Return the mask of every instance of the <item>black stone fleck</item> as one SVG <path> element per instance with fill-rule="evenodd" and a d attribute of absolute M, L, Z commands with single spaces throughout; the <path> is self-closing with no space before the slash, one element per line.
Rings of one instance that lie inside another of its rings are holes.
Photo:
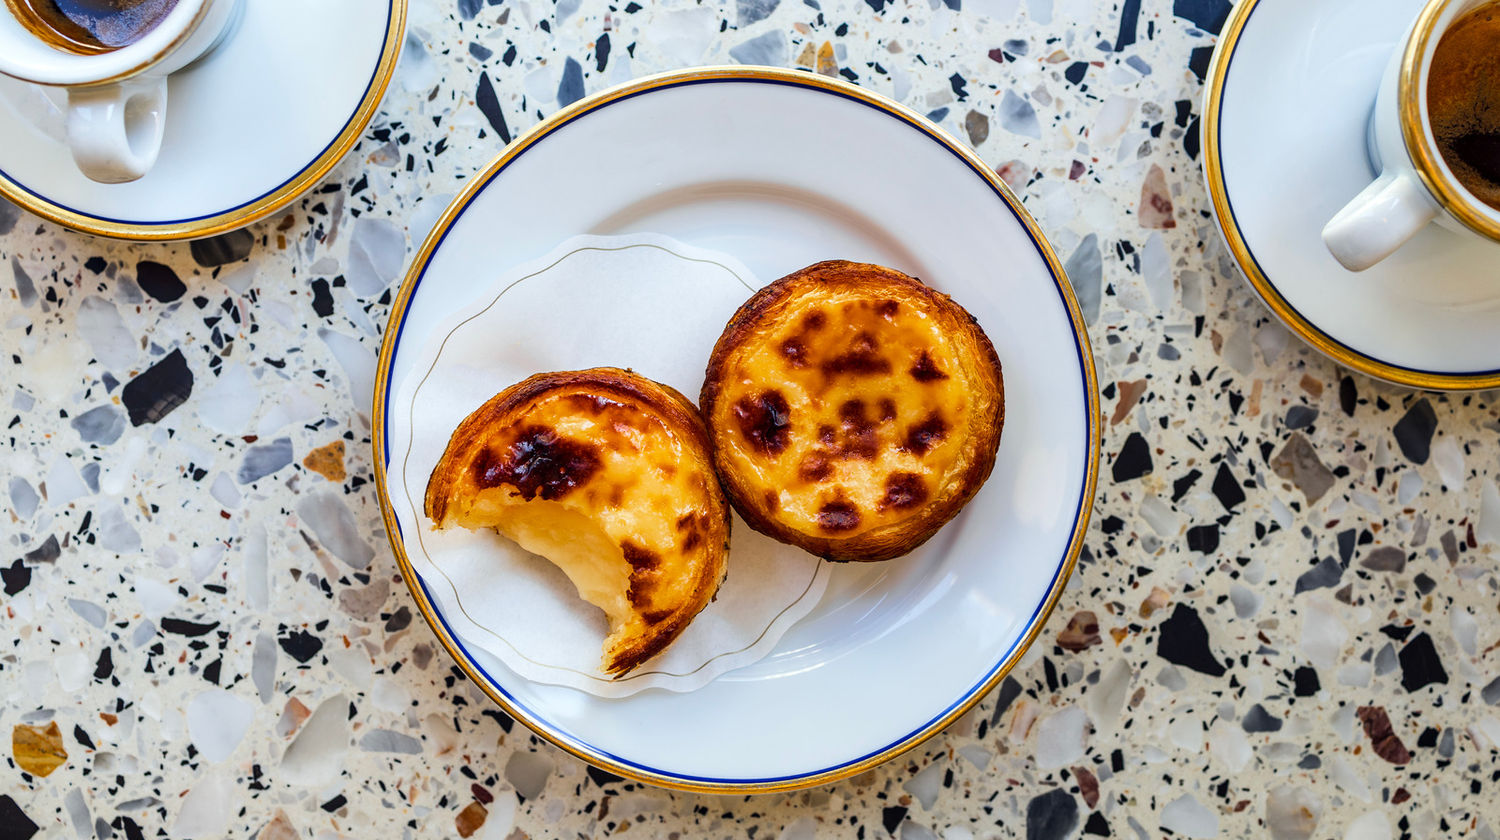
<path fill-rule="evenodd" d="M 1173 482 L 1173 487 L 1172 502 L 1176 503 L 1181 500 L 1202 475 L 1201 471 L 1196 469 L 1192 469 L 1187 473 Z"/>
<path fill-rule="evenodd" d="M 27 840 L 37 833 L 39 828 L 9 795 L 0 794 L 0 840 Z"/>
<path fill-rule="evenodd" d="M 1190 53 L 1189 60 L 1189 68 L 1201 82 L 1205 77 L 1213 52 L 1213 46 L 1194 48 Z M 1195 117 L 1194 122 L 1199 121 Z"/>
<path fill-rule="evenodd" d="M 1300 666 L 1294 673 L 1294 695 L 1300 697 L 1314 696 L 1320 689 L 1320 681 L 1315 669 L 1309 666 Z"/>
<path fill-rule="evenodd" d="M 1141 0 L 1125 0 L 1121 9 L 1120 24 L 1114 46 L 1114 52 L 1121 52 L 1126 47 L 1135 43 L 1137 39 L 1137 29 Z"/>
<path fill-rule="evenodd" d="M 1279 731 L 1283 725 L 1283 721 L 1270 714 L 1261 704 L 1257 703 L 1252 706 L 1242 720 L 1242 726 L 1246 732 L 1252 733 L 1271 732 Z"/>
<path fill-rule="evenodd" d="M 91 750 L 96 748 L 94 743 L 81 726 L 75 724 L 73 734 L 76 741 L 81 745 Z"/>
<path fill-rule="evenodd" d="M 95 274 L 102 273 L 107 266 L 107 262 L 100 256 L 92 256 L 85 263 L 85 268 Z"/>
<path fill-rule="evenodd" d="M 1082 82 L 1090 65 L 1086 62 L 1073 62 L 1064 71 L 1064 77 L 1071 83 L 1076 85 Z"/>
<path fill-rule="evenodd" d="M 1393 432 L 1400 449 L 1404 456 L 1415 464 L 1425 464 L 1429 458 L 1431 441 L 1437 426 L 1437 419 L 1434 411 L 1427 398 L 1422 398 L 1410 407 L 1404 416 L 1394 425 Z"/>
<path fill-rule="evenodd" d="M 1231 510 L 1239 504 L 1244 502 L 1246 497 L 1243 489 L 1227 464 L 1221 462 L 1212 486 L 1212 491 L 1226 510 Z"/>
<path fill-rule="evenodd" d="M 1219 34 L 1231 8 L 1229 0 L 1174 0 L 1173 7 L 1174 16 L 1187 19 L 1201 29 L 1214 34 Z"/>
<path fill-rule="evenodd" d="M 893 834 L 904 820 L 908 812 L 908 808 L 901 806 L 890 806 L 884 808 L 882 814 L 882 821 L 888 833 Z"/>
<path fill-rule="evenodd" d="M 1074 796 L 1066 790 L 1055 789 L 1034 797 L 1028 804 L 1026 812 L 1026 840 L 1061 840 L 1070 836 L 1078 824 L 1079 812 L 1078 803 Z"/>
<path fill-rule="evenodd" d="M 1295 586 L 1294 594 L 1321 588 L 1331 588 L 1337 586 L 1342 576 L 1343 568 L 1339 562 L 1331 557 L 1325 557 L 1312 569 L 1298 577 Z"/>
<path fill-rule="evenodd" d="M 512 138 L 490 79 L 487 72 L 482 71 L 476 92 L 475 100 L 476 104 L 484 115 L 492 128 L 500 137 L 503 143 L 509 143 Z"/>
<path fill-rule="evenodd" d="M 96 668 L 93 675 L 94 680 L 104 680 L 109 678 L 112 674 L 114 667 L 112 660 L 112 653 L 110 648 L 106 647 L 102 649 L 96 663 Z"/>
<path fill-rule="evenodd" d="M 313 292 L 312 306 L 316 314 L 325 318 L 331 316 L 334 310 L 334 304 L 327 279 L 319 278 L 312 281 L 311 285 Z"/>
<path fill-rule="evenodd" d="M 164 302 L 172 302 L 178 300 L 185 294 L 187 287 L 170 267 L 154 261 L 142 260 L 136 265 L 136 280 L 141 289 L 156 300 Z"/>
<path fill-rule="evenodd" d="M 608 33 L 602 33 L 596 41 L 595 46 L 596 72 L 603 72 L 606 68 L 611 48 L 611 41 Z"/>
<path fill-rule="evenodd" d="M 219 626 L 219 622 L 202 623 L 167 617 L 160 620 L 160 629 L 166 632 L 191 637 L 201 636 L 211 631 Z"/>
<path fill-rule="evenodd" d="M 322 803 L 320 807 L 327 812 L 332 813 L 344 807 L 347 803 L 347 799 L 343 794 L 339 794 L 326 802 Z"/>
<path fill-rule="evenodd" d="M 1175 664 L 1215 677 L 1225 674 L 1225 666 L 1217 660 L 1210 649 L 1207 630 L 1195 609 L 1179 602 L 1174 608 L 1173 614 L 1160 627 L 1156 654 Z"/>
<path fill-rule="evenodd" d="M 1108 837 L 1111 833 L 1107 822 L 1102 813 L 1096 811 L 1091 812 L 1085 823 L 1083 834 Z"/>
<path fill-rule="evenodd" d="M 305 631 L 298 630 L 278 639 L 279 646 L 300 663 L 305 663 L 317 655 L 323 646 L 322 640 Z"/>
<path fill-rule="evenodd" d="M 8 595 L 15 595 L 22 591 L 30 584 L 32 576 L 32 570 L 23 564 L 23 560 L 17 558 L 9 568 L 0 568 L 0 578 L 3 582 L 4 592 Z"/>
<path fill-rule="evenodd" d="M 1436 581 L 1424 573 L 1419 573 L 1414 577 L 1413 581 L 1420 594 L 1425 595 L 1431 592 L 1436 587 Z"/>
<path fill-rule="evenodd" d="M 205 239 L 195 240 L 190 243 L 190 251 L 194 259 L 201 267 L 210 268 L 239 261 L 248 257 L 255 241 L 253 234 L 246 230 L 238 230 Z"/>
<path fill-rule="evenodd" d="M 1340 382 L 1339 395 L 1341 408 L 1347 416 L 1354 417 L 1358 396 L 1355 381 L 1349 376 L 1343 376 Z"/>
<path fill-rule="evenodd" d="M 602 787 L 611 784 L 617 784 L 623 781 L 623 778 L 592 766 L 593 765 L 584 765 L 589 777 L 597 786 Z"/>
<path fill-rule="evenodd" d="M 1217 550 L 1220 539 L 1219 527 L 1216 523 L 1189 528 L 1186 537 L 1188 549 L 1205 554 L 1210 554 Z"/>
<path fill-rule="evenodd" d="M 1414 692 L 1430 684 L 1448 682 L 1448 676 L 1442 665 L 1430 635 L 1424 632 L 1415 637 L 1399 651 L 1399 660 L 1402 671 L 1402 685 L 1409 692 Z"/>
<path fill-rule="evenodd" d="M 133 426 L 158 422 L 184 403 L 192 394 L 194 377 L 180 350 L 174 350 L 166 356 L 126 384 L 122 390 L 121 397 Z"/>
<path fill-rule="evenodd" d="M 1132 432 L 1127 439 L 1112 466 L 1112 476 L 1116 484 L 1138 478 L 1153 471 L 1153 465 L 1149 447 L 1143 436 L 1138 432 Z"/>

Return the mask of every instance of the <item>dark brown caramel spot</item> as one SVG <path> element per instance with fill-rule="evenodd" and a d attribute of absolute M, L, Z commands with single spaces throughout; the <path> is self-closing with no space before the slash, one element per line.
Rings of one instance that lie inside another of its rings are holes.
<path fill-rule="evenodd" d="M 927 351 L 923 350 L 918 359 L 909 370 L 910 375 L 918 382 L 925 383 L 947 379 L 948 375 L 943 372 L 937 367 L 935 362 Z"/>
<path fill-rule="evenodd" d="M 686 533 L 681 545 L 681 550 L 685 552 L 690 552 L 702 542 L 702 533 L 698 528 L 694 527 Z"/>
<path fill-rule="evenodd" d="M 624 559 L 636 570 L 653 570 L 659 565 L 661 558 L 658 554 L 629 540 L 625 540 L 621 544 Z"/>
<path fill-rule="evenodd" d="M 691 551 L 702 542 L 703 533 L 700 519 L 706 521 L 706 517 L 691 512 L 677 519 L 677 529 L 684 534 L 681 547 L 684 552 Z"/>
<path fill-rule="evenodd" d="M 819 442 L 827 446 L 833 446 L 836 440 L 836 430 L 834 426 L 825 424 L 819 426 L 818 433 Z"/>
<path fill-rule="evenodd" d="M 891 507 L 899 510 L 915 507 L 924 503 L 928 497 L 928 490 L 921 476 L 913 473 L 899 472 L 889 475 L 886 484 L 886 494 L 879 506 L 882 511 Z"/>
<path fill-rule="evenodd" d="M 821 311 L 814 311 L 803 318 L 803 324 L 808 330 L 813 331 L 821 329 L 826 323 L 826 315 Z"/>
<path fill-rule="evenodd" d="M 533 500 L 539 495 L 545 500 L 557 500 L 588 481 L 602 464 L 597 448 L 588 443 L 561 437 L 550 427 L 534 425 L 522 429 L 516 441 L 499 457 L 491 450 L 486 449 L 473 463 L 471 469 L 474 480 L 480 488 L 491 488 L 503 485 L 514 486 L 527 501 Z"/>
<path fill-rule="evenodd" d="M 807 351 L 803 342 L 797 338 L 788 338 L 780 346 L 780 352 L 792 368 L 802 368 L 807 366 Z"/>
<path fill-rule="evenodd" d="M 861 518 L 857 508 L 846 501 L 839 500 L 826 503 L 819 511 L 816 518 L 819 525 L 823 530 L 831 532 L 841 532 L 853 530 L 859 526 Z"/>
<path fill-rule="evenodd" d="M 845 457 L 868 459 L 873 458 L 877 452 L 876 432 L 874 424 L 866 418 L 866 404 L 860 399 L 852 399 L 841 405 L 839 411 L 843 434 L 839 452 Z"/>
<path fill-rule="evenodd" d="M 829 477 L 832 472 L 826 453 L 820 450 L 814 450 L 804 457 L 799 467 L 799 477 L 806 482 L 820 482 Z"/>
<path fill-rule="evenodd" d="M 776 512 L 779 508 L 779 494 L 774 491 L 768 490 L 764 494 L 765 507 L 771 512 Z"/>
<path fill-rule="evenodd" d="M 887 398 L 882 398 L 879 404 L 879 418 L 881 422 L 888 422 L 894 420 L 896 416 L 896 405 L 893 399 Z"/>
<path fill-rule="evenodd" d="M 627 540 L 620 543 L 624 557 L 631 567 L 627 597 L 632 607 L 639 611 L 650 605 L 651 599 L 650 593 L 657 585 L 661 575 L 659 568 L 661 557 L 653 551 L 640 546 L 632 541 Z"/>
<path fill-rule="evenodd" d="M 948 426 L 938 412 L 934 411 L 923 421 L 910 429 L 903 447 L 906 450 L 920 455 L 925 454 L 928 450 L 942 442 L 947 437 Z"/>
<path fill-rule="evenodd" d="M 855 338 L 848 350 L 822 363 L 820 367 L 824 374 L 830 376 L 846 374 L 858 376 L 889 373 L 891 369 L 890 362 L 878 354 L 875 337 L 868 332 L 860 332 Z"/>
<path fill-rule="evenodd" d="M 885 300 L 876 305 L 876 312 L 880 315 L 888 319 L 893 318 L 899 309 L 899 302 L 892 300 Z"/>
<path fill-rule="evenodd" d="M 758 450 L 774 455 L 784 450 L 788 442 L 790 429 L 790 409 L 784 396 L 779 391 L 772 390 L 761 393 L 758 397 L 744 397 L 733 406 L 732 410 L 743 436 Z"/>

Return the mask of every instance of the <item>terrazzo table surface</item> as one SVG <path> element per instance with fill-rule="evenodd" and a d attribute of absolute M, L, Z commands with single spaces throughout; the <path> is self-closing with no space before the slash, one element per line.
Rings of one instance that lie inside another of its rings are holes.
<path fill-rule="evenodd" d="M 128 245 L 77 235 L 0 204 L 0 547 L 0 730 L 0 840 L 30 837 L 591 837 L 927 837 L 1496 837 L 1500 683 L 1495 553 L 1500 536 L 1500 423 L 1492 397 L 1420 395 L 1350 374 L 1300 345 L 1249 292 L 1215 233 L 1199 169 L 1200 80 L 1228 5 L 1214 0 L 741 0 L 727 4 L 413 0 L 406 49 L 382 110 L 336 173 L 287 211 L 241 232 L 196 245 Z M 839 75 L 911 105 L 970 143 L 1013 184 L 1065 260 L 1090 325 L 1106 410 L 1103 471 L 1083 558 L 1048 628 L 1003 686 L 945 732 L 878 770 L 817 790 L 760 797 L 705 797 L 638 786 L 590 769 L 516 726 L 463 678 L 422 622 L 397 574 L 376 510 L 369 410 L 375 351 L 403 267 L 450 197 L 515 134 L 580 95 L 644 73 L 694 64 L 742 62 L 786 65 Z"/>

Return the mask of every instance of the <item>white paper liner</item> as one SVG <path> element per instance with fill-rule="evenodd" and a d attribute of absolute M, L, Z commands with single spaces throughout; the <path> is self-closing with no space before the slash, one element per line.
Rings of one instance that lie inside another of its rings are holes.
<path fill-rule="evenodd" d="M 510 270 L 477 292 L 434 331 L 389 408 L 391 494 L 406 551 L 454 631 L 466 641 L 490 652 L 525 679 L 575 688 L 602 697 L 622 697 L 650 688 L 690 692 L 729 670 L 755 662 L 770 653 L 785 632 L 816 606 L 828 582 L 828 566 L 808 553 L 759 535 L 734 516 L 727 578 L 713 601 L 665 652 L 619 680 L 611 680 L 599 670 L 602 642 L 609 629 L 603 612 L 581 600 L 565 575 L 550 563 L 491 531 L 433 530 L 422 508 L 427 480 L 459 421 L 500 390 L 537 372 L 623 366 L 696 399 L 709 355 L 728 318 L 760 284 L 738 260 L 651 233 L 612 237 L 582 236 L 566 241 L 546 257 Z"/>

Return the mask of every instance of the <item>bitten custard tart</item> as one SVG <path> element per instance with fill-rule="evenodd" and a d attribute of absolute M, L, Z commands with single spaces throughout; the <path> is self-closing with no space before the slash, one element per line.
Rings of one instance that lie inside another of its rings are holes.
<path fill-rule="evenodd" d="M 972 316 L 947 296 L 902 273 L 876 265 L 829 260 L 795 272 L 761 289 L 735 313 L 713 349 L 699 403 L 713 439 L 715 462 L 732 503 L 752 528 L 832 561 L 879 561 L 901 556 L 927 540 L 974 496 L 993 468 L 1005 413 L 1001 366 L 992 345 Z"/>
<path fill-rule="evenodd" d="M 694 406 L 677 391 L 626 370 L 597 368 L 583 371 L 538 374 L 502 391 L 466 418 L 457 428 L 428 482 L 424 510 L 436 527 L 492 528 L 557 565 L 568 576 L 583 599 L 605 611 L 611 629 L 603 645 L 602 671 L 619 678 L 665 649 L 713 598 L 726 572 L 730 511 L 713 469 L 706 429 Z"/>

